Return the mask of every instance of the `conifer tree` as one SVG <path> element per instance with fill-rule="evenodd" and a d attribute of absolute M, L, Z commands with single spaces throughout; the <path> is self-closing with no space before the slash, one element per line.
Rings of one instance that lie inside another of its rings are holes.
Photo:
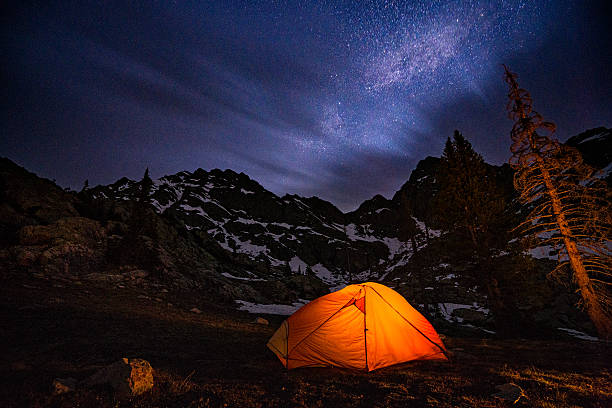
<path fill-rule="evenodd" d="M 472 245 L 472 260 L 476 262 L 475 277 L 480 285 L 486 290 L 489 305 L 496 317 L 498 330 L 502 331 L 509 327 L 508 317 L 509 310 L 503 299 L 492 258 L 491 248 L 495 242 L 506 242 L 499 237 L 505 235 L 502 230 L 505 206 L 502 190 L 496 183 L 493 172 L 486 164 L 481 155 L 474 151 L 469 141 L 464 138 L 460 132 L 455 131 L 452 140 L 448 137 L 437 174 L 440 189 L 434 200 L 439 225 Z"/>
<path fill-rule="evenodd" d="M 465 139 L 461 133 L 456 130 L 451 141 L 448 137 L 440 163 L 437 175 L 440 188 L 435 200 L 438 220 L 447 230 L 464 233 L 472 243 L 475 249 L 488 249 L 490 242 L 490 232 L 500 221 L 504 208 L 503 194 L 496 184 L 493 174 L 484 161 L 481 155 L 474 151 L 469 141 Z"/>
<path fill-rule="evenodd" d="M 146 168 L 143 178 L 137 183 L 137 190 L 135 193 L 135 199 L 132 204 L 132 214 L 130 226 L 131 234 L 133 239 L 137 239 L 138 235 L 147 235 L 154 239 L 156 239 L 155 229 L 149 224 L 148 207 L 151 201 L 150 192 L 153 185 L 153 182 L 150 177 L 148 168 Z"/>
<path fill-rule="evenodd" d="M 285 275 L 289 276 L 293 274 L 293 272 L 289 263 L 289 261 L 285 261 L 284 268 L 283 268 Z"/>
<path fill-rule="evenodd" d="M 406 193 L 402 192 L 400 196 L 400 210 L 398 223 L 399 227 L 398 232 L 400 241 L 410 241 L 412 247 L 413 255 L 417 253 L 418 246 L 416 240 L 416 236 L 419 230 L 418 229 L 415 221 L 412 215 L 411 205 Z"/>
<path fill-rule="evenodd" d="M 87 178 L 84 182 L 84 184 L 82 188 L 81 192 L 84 192 L 89 190 L 89 183 Z"/>
<path fill-rule="evenodd" d="M 351 283 L 352 281 L 352 276 L 350 260 L 350 254 L 349 250 L 350 246 L 349 244 L 349 240 L 346 228 L 347 224 L 345 219 L 343 223 L 344 243 L 344 248 L 346 257 L 347 267 L 348 282 Z"/>
<path fill-rule="evenodd" d="M 519 87 L 516 75 L 505 66 L 504 80 L 509 84 L 509 102 L 507 108 L 511 119 L 515 122 L 511 132 L 512 143 L 510 164 L 516 170 L 514 184 L 522 202 L 531 208 L 528 218 L 517 228 L 526 235 L 528 247 L 550 245 L 556 253 L 560 265 L 550 274 L 563 278 L 570 274 L 580 293 L 583 306 L 601 337 L 609 339 L 612 335 L 611 305 L 609 288 L 612 284 L 612 251 L 609 244 L 612 240 L 611 235 L 610 189 L 595 177 L 593 168 L 583 163 L 580 153 L 576 149 L 560 144 L 553 136 L 556 126 L 550 122 L 545 122 L 540 114 L 533 110 L 531 97 L 527 91 Z"/>
<path fill-rule="evenodd" d="M 150 203 L 150 194 L 153 183 L 149 175 L 149 170 L 150 169 L 146 168 L 144 175 L 142 179 L 139 183 L 139 191 L 140 195 L 139 198 L 139 202 L 144 203 Z"/>

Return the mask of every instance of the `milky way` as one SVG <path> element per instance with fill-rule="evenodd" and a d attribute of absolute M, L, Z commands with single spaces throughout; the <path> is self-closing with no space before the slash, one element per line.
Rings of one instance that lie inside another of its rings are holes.
<path fill-rule="evenodd" d="M 243 171 L 277 194 L 292 193 L 321 196 L 347 210 L 378 192 L 389 197 L 405 181 L 418 161 L 428 155 L 440 155 L 446 138 L 459 128 L 488 161 L 499 164 L 507 160 L 510 124 L 505 115 L 505 92 L 501 64 L 506 63 L 519 73 L 536 100 L 536 108 L 558 124 L 561 139 L 594 126 L 610 126 L 610 38 L 605 6 L 577 1 L 350 1 L 318 2 L 227 1 L 193 4 L 162 2 L 97 2 L 34 7 L 23 5 L 9 13 L 2 29 L 7 63 L 2 67 L 9 91 L 3 111 L 6 137 L 0 141 L 0 153 L 63 185 L 78 189 L 86 178 L 92 184 L 109 183 L 122 176 L 139 178 L 147 166 L 156 177 L 184 170 L 226 168 Z"/>
<path fill-rule="evenodd" d="M 333 8 L 334 13 L 350 21 L 342 35 L 348 39 L 343 45 L 351 59 L 346 61 L 349 73 L 342 76 L 343 82 L 336 74 L 333 81 L 342 82 L 338 87 L 338 99 L 348 101 L 344 104 L 333 104 L 324 110 L 323 127 L 325 134 L 350 143 L 352 147 L 362 147 L 401 151 L 402 146 L 393 139 L 406 136 L 398 132 L 406 126 L 419 128 L 424 123 L 418 112 L 461 94 L 473 94 L 484 98 L 481 84 L 493 76 L 499 76 L 499 62 L 514 51 L 538 47 L 542 28 L 540 14 L 548 12 L 545 2 L 532 2 L 527 7 L 523 1 L 505 2 L 372 2 L 358 11 Z"/>

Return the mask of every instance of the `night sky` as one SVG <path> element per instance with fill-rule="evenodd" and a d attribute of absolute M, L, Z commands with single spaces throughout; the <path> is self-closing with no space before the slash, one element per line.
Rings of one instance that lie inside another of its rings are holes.
<path fill-rule="evenodd" d="M 111 183 L 123 176 L 139 180 L 147 166 L 154 178 L 184 170 L 227 168 L 244 172 L 277 194 L 317 195 L 348 211 L 377 193 L 390 197 L 407 179 L 419 160 L 429 155 L 440 156 L 447 137 L 457 128 L 490 163 L 500 164 L 508 160 L 511 123 L 505 112 L 507 87 L 502 78 L 504 62 L 519 74 L 519 83 L 533 94 L 536 110 L 558 125 L 557 135 L 562 141 L 589 128 L 612 125 L 612 76 L 611 13 L 602 2 L 556 0 L 552 1 L 255 1 L 177 2 L 167 1 L 142 1 L 45 2 L 4 9 L 2 21 L 3 134 L 0 138 L 0 154 L 64 187 L 80 189 L 87 178 L 90 185 Z"/>

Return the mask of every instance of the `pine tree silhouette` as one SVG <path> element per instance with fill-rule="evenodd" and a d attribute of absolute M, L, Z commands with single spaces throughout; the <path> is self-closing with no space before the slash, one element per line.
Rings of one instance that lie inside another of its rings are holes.
<path fill-rule="evenodd" d="M 419 230 L 412 215 L 412 206 L 406 193 L 402 192 L 400 196 L 400 203 L 399 226 L 398 230 L 399 236 L 398 238 L 402 241 L 410 241 L 412 246 L 413 256 L 417 253 L 418 247 L 416 240 L 416 235 L 418 234 Z"/>
<path fill-rule="evenodd" d="M 508 240 L 499 239 L 499 235 L 504 235 L 505 229 L 503 224 L 505 207 L 504 197 L 501 187 L 497 185 L 492 171 L 486 164 L 481 155 L 474 151 L 470 143 L 457 129 L 451 139 L 447 139 L 437 174 L 440 189 L 434 200 L 438 223 L 445 229 L 471 245 L 473 254 L 472 258 L 476 263 L 475 276 L 480 286 L 486 290 L 489 305 L 495 315 L 498 331 L 507 331 L 511 325 L 510 312 L 499 287 L 495 264 L 492 260 L 491 248 L 494 242 L 504 242 Z"/>
<path fill-rule="evenodd" d="M 504 209 L 503 194 L 500 187 L 496 184 L 493 172 L 488 168 L 481 155 L 474 151 L 470 143 L 460 132 L 456 130 L 451 141 L 448 137 L 440 163 L 437 175 L 440 186 L 435 202 L 438 220 L 445 229 L 466 234 L 476 250 L 480 248 L 488 249 L 491 230 L 500 222 Z"/>
<path fill-rule="evenodd" d="M 151 202 L 150 192 L 153 185 L 153 182 L 149 175 L 149 170 L 147 167 L 142 179 L 139 183 L 139 202 L 147 204 Z"/>

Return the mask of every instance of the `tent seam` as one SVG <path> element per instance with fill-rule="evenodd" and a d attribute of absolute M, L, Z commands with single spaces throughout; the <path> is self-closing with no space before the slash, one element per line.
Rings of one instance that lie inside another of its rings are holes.
<path fill-rule="evenodd" d="M 286 326 L 286 342 L 287 352 L 285 358 L 286 356 L 286 369 L 289 370 L 289 347 L 288 349 L 289 341 L 289 323 L 288 319 L 285 320 Z"/>
<path fill-rule="evenodd" d="M 288 350 L 287 356 L 297 347 L 304 341 L 320 328 L 326 323 L 340 311 L 350 304 L 350 302 L 355 299 L 354 295 L 349 301 L 331 315 L 323 322 L 301 340 L 289 351 Z"/>
<path fill-rule="evenodd" d="M 282 355 L 283 355 L 282 351 L 277 348 L 277 347 L 272 344 L 273 343 L 268 342 L 268 347 L 272 347 L 273 348 L 277 351 Z"/>
<path fill-rule="evenodd" d="M 364 303 L 363 305 L 364 309 L 363 313 L 364 317 L 363 319 L 364 325 L 364 337 L 365 359 L 365 370 L 367 371 L 369 370 L 368 365 L 368 360 L 367 339 L 367 327 L 366 323 L 367 311 L 366 304 L 367 306 L 366 297 L 367 293 L 365 284 L 363 287 L 364 289 Z"/>
<path fill-rule="evenodd" d="M 377 290 L 372 287 L 368 287 L 371 289 L 388 305 L 403 319 L 409 324 L 418 332 L 430 342 L 439 348 L 446 357 L 447 353 L 446 349 L 433 341 L 427 336 L 422 332 L 407 319 L 384 298 Z"/>

